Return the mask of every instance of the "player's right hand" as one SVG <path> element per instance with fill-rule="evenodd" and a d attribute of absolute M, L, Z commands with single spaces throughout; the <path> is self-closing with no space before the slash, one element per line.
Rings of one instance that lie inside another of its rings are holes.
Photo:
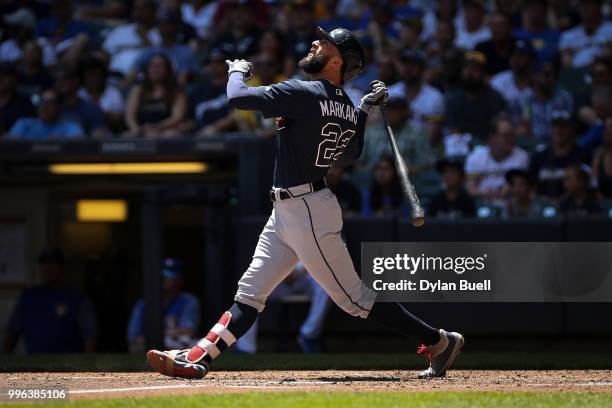
<path fill-rule="evenodd" d="M 387 101 L 388 97 L 388 91 L 386 85 L 381 80 L 376 80 L 371 82 L 368 89 L 368 93 L 365 94 L 361 100 L 359 108 L 368 114 L 372 107 L 382 105 Z"/>
<path fill-rule="evenodd" d="M 228 65 L 228 73 L 230 74 L 233 72 L 242 72 L 244 75 L 244 80 L 247 81 L 252 77 L 252 70 L 253 64 L 245 60 L 234 59 L 233 61 L 229 60 L 225 60 Z"/>

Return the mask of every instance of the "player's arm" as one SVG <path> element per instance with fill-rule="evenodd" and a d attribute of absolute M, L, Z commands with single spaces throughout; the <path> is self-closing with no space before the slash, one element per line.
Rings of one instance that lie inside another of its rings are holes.
<path fill-rule="evenodd" d="M 251 75 L 251 66 L 249 62 L 242 60 L 235 60 L 232 62 L 228 60 L 229 72 L 229 77 L 227 87 L 228 103 L 234 108 L 244 110 L 252 110 L 261 111 L 264 117 L 297 117 L 304 114 L 303 106 L 300 107 L 300 95 L 304 93 L 298 81 L 289 80 L 269 86 L 249 87 L 246 83 Z"/>

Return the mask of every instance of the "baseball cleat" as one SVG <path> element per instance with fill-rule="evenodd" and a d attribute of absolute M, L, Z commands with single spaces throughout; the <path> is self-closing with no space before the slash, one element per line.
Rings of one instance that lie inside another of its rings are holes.
<path fill-rule="evenodd" d="M 424 353 L 430 362 L 430 366 L 419 374 L 418 378 L 423 379 L 433 378 L 446 376 L 446 370 L 450 367 L 457 356 L 459 355 L 464 344 L 464 339 L 462 335 L 456 332 L 446 332 L 441 329 L 441 335 L 446 337 L 447 341 L 446 347 L 440 352 L 438 354 L 432 355 L 432 346 L 428 347 L 423 345 L 418 349 L 417 353 Z"/>
<path fill-rule="evenodd" d="M 201 379 L 208 373 L 208 364 L 190 363 L 185 359 L 186 353 L 190 350 L 174 350 L 166 351 L 150 350 L 147 354 L 147 360 L 150 367 L 155 371 L 161 374 L 171 377 L 177 377 L 191 379 Z"/>

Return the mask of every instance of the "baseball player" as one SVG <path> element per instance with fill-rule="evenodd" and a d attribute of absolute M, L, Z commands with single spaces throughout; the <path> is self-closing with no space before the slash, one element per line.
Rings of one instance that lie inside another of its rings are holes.
<path fill-rule="evenodd" d="M 336 197 L 326 186 L 324 178 L 331 164 L 345 166 L 355 161 L 361 153 L 367 116 L 371 109 L 384 103 L 388 96 L 387 87 L 380 81 L 373 81 L 356 109 L 341 86 L 360 72 L 364 64 L 364 53 L 358 39 L 343 27 L 329 32 L 317 28 L 318 40 L 314 41 L 308 55 L 300 61 L 300 66 L 312 79 L 308 81 L 291 79 L 271 86 L 250 87 L 245 83 L 251 76 L 251 64 L 244 60 L 227 61 L 229 68 L 227 93 L 230 105 L 237 109 L 261 111 L 265 117 L 276 117 L 277 135 L 275 141 L 276 158 L 273 187 L 269 194 L 274 208 L 260 236 L 251 264 L 239 281 L 233 304 L 203 338 L 189 350 L 152 351 L 147 352 L 148 362 L 154 370 L 165 375 L 200 379 L 209 371 L 210 363 L 248 330 L 264 308 L 266 300 L 272 291 L 300 262 L 337 305 L 352 316 L 370 319 L 389 329 L 414 338 L 423 344 L 418 351 L 429 358 L 430 366 L 419 374 L 420 378 L 443 377 L 464 344 L 463 337 L 458 333 L 433 328 L 410 313 L 399 303 L 375 303 L 376 293 L 365 286 L 357 274 L 345 245 L 341 238 L 342 214 Z"/>

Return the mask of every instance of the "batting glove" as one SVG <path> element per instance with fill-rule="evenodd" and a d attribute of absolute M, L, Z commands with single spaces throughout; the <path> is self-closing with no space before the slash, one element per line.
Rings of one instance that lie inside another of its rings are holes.
<path fill-rule="evenodd" d="M 245 60 L 240 60 L 236 59 L 232 61 L 230 60 L 225 60 L 228 65 L 228 73 L 230 74 L 233 72 L 240 72 L 244 74 L 244 80 L 247 81 L 253 76 L 252 71 L 252 63 Z"/>
<path fill-rule="evenodd" d="M 383 81 L 376 80 L 371 82 L 369 86 L 368 91 L 362 98 L 359 107 L 361 110 L 367 113 L 375 106 L 383 105 L 388 99 L 388 91 L 386 86 Z"/>

